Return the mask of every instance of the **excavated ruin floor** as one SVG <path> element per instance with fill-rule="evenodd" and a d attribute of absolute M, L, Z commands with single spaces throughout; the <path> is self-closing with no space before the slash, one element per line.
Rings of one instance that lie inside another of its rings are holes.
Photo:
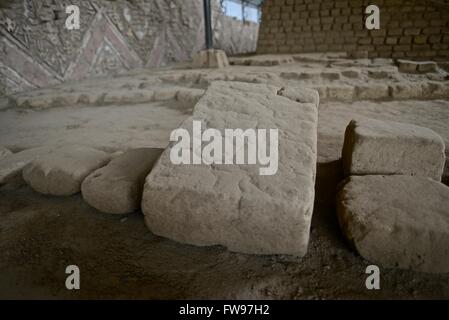
<path fill-rule="evenodd" d="M 321 88 L 322 100 L 319 110 L 318 155 L 315 207 L 308 253 L 303 259 L 281 256 L 262 256 L 233 253 L 221 247 L 197 247 L 182 244 L 153 235 L 145 226 L 141 212 L 120 216 L 103 214 L 88 206 L 79 195 L 68 197 L 53 197 L 40 195 L 26 186 L 3 186 L 0 191 L 0 298 L 143 298 L 148 299 L 195 298 L 299 299 L 342 298 L 449 298 L 449 274 L 438 275 L 391 269 L 381 269 L 381 290 L 370 291 L 365 288 L 365 269 L 370 263 L 359 256 L 346 244 L 339 230 L 334 207 L 336 186 L 342 179 L 339 160 L 345 127 L 352 118 L 367 117 L 412 123 L 433 129 L 449 144 L 449 89 L 446 72 L 441 69 L 425 74 L 407 74 L 400 72 L 391 60 L 349 60 L 336 55 L 303 55 L 294 57 L 276 56 L 234 59 L 232 63 L 246 66 L 233 66 L 224 70 L 193 70 L 180 66 L 156 70 L 138 70 L 109 79 L 86 80 L 11 96 L 0 101 L 0 145 L 15 152 L 35 146 L 84 144 L 111 152 L 137 147 L 163 147 L 167 145 L 169 135 L 191 112 L 193 106 L 211 81 L 218 80 L 273 83 Z M 77 265 L 81 272 L 81 291 L 70 291 L 65 288 L 65 267 L 71 264 Z M 360 87 L 369 85 L 380 90 L 370 101 L 361 98 Z M 396 95 L 395 86 L 404 84 L 413 87 Z M 433 90 L 416 93 L 416 87 L 429 88 Z"/>

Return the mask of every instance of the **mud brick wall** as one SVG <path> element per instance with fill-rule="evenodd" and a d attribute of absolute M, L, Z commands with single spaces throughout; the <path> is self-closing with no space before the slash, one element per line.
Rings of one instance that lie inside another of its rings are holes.
<path fill-rule="evenodd" d="M 163 66 L 170 63 L 190 60 L 193 54 L 204 47 L 203 0 L 117 0 L 113 1 L 95 0 L 10 0 L 11 5 L 0 10 L 0 95 L 18 92 L 28 89 L 94 76 L 102 76 L 124 71 L 134 68 Z M 252 52 L 256 51 L 258 24 L 248 22 L 244 23 L 224 15 L 220 9 L 218 0 L 213 0 L 213 24 L 215 45 L 230 54 Z M 66 30 L 65 25 L 65 7 L 70 4 L 78 5 L 80 9 L 80 30 Z"/>
<path fill-rule="evenodd" d="M 375 0 L 369 1 L 355 0 L 265 0 L 262 9 L 262 21 L 259 33 L 257 53 L 288 53 L 333 51 L 338 52 L 360 52 L 367 51 L 370 57 L 386 57 L 418 59 L 449 60 L 449 1 L 383 0 Z M 380 8 L 380 29 L 370 31 L 365 28 L 365 8 L 372 3 Z"/>

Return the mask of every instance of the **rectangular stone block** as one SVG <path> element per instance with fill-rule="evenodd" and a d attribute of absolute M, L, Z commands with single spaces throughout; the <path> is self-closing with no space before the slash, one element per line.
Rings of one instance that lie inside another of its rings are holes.
<path fill-rule="evenodd" d="M 260 164 L 173 164 L 170 155 L 176 143 L 172 142 L 164 152 L 146 180 L 142 203 L 142 208 L 148 228 L 154 233 L 180 242 L 197 245 L 223 245 L 233 251 L 255 254 L 287 254 L 302 256 L 306 254 L 309 238 L 309 233 L 314 201 L 314 190 L 317 150 L 317 124 L 318 96 L 316 91 L 303 88 L 283 88 L 271 85 L 216 81 L 212 83 L 194 108 L 193 115 L 180 127 L 192 133 L 192 120 L 201 121 L 203 133 L 207 128 L 219 130 L 219 139 L 225 146 L 224 129 L 278 129 L 278 171 L 273 175 L 260 175 Z"/>
<path fill-rule="evenodd" d="M 442 138 L 430 129 L 410 124 L 370 119 L 366 118 L 362 120 L 352 120 L 346 129 L 342 157 L 344 171 L 346 176 L 353 175 L 390 175 L 397 174 L 402 175 L 423 176 L 431 178 L 437 181 L 441 181 L 445 162 L 445 146 Z"/>

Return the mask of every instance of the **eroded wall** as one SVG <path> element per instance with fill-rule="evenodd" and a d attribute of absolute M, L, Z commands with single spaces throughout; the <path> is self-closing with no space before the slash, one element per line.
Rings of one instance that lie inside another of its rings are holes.
<path fill-rule="evenodd" d="M 149 66 L 153 67 L 166 65 L 170 63 L 190 60 L 193 54 L 203 48 L 204 42 L 202 0 L 135 0 L 131 1 L 77 0 L 15 0 L 9 8 L 0 10 L 0 94 L 10 93 L 70 80 L 119 72 L 136 67 Z M 254 52 L 256 48 L 258 25 L 253 23 L 244 23 L 223 15 L 220 10 L 217 2 L 213 2 L 213 17 L 215 45 L 230 54 Z M 66 16 L 65 7 L 71 4 L 79 6 L 81 19 L 80 30 L 66 30 L 65 25 Z"/>

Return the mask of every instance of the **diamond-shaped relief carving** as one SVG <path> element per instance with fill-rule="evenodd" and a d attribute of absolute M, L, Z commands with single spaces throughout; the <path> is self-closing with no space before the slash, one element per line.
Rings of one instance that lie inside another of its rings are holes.
<path fill-rule="evenodd" d="M 0 27 L 3 33 L 19 42 L 32 57 L 48 67 L 58 75 L 63 77 L 71 61 L 75 59 L 81 45 L 84 35 L 88 30 L 97 12 L 90 2 L 91 1 L 81 0 L 60 1 L 56 0 L 23 0 L 12 3 L 10 8 L 0 10 Z M 72 4 L 80 7 L 80 30 L 66 30 L 65 25 L 66 16 L 65 7 Z M 9 21 L 13 21 L 12 25 Z"/>
<path fill-rule="evenodd" d="M 127 70 L 128 68 L 125 64 L 121 59 L 119 54 L 118 54 L 113 46 L 105 39 L 97 52 L 98 52 L 92 65 L 89 71 L 89 76 L 102 76 Z"/>
<path fill-rule="evenodd" d="M 168 55 L 165 62 L 173 61 L 175 56 L 189 57 L 191 53 L 196 46 L 198 30 L 202 25 L 202 12 L 198 1 L 172 0 L 160 0 L 146 1 L 142 0 L 126 1 L 112 1 L 107 7 L 106 13 L 115 26 L 121 33 L 128 43 L 144 62 L 149 61 L 155 54 L 153 50 L 166 51 Z M 155 48 L 155 44 L 164 33 L 177 42 L 177 45 L 162 43 L 158 42 L 168 48 Z M 176 53 L 172 50 L 178 50 Z"/>

